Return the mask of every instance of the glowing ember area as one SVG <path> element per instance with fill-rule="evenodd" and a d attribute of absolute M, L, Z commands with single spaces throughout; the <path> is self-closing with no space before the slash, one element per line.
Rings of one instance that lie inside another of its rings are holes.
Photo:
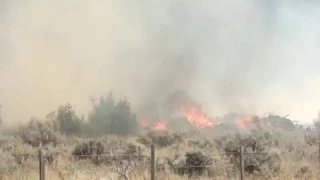
<path fill-rule="evenodd" d="M 140 121 L 141 126 L 145 127 L 149 127 L 153 129 L 153 130 L 162 131 L 167 130 L 168 128 L 168 123 L 166 121 L 162 122 L 155 122 L 155 123 L 146 118 L 142 118 Z"/>
<path fill-rule="evenodd" d="M 252 116 L 248 115 L 243 115 L 245 116 L 238 116 L 235 118 L 235 122 L 239 127 L 243 128 L 255 125 L 257 125 L 255 121 L 258 120 L 259 120 L 260 125 L 263 125 L 263 117 Z M 258 119 L 255 119 L 256 118 Z"/>
<path fill-rule="evenodd" d="M 180 113 L 187 119 L 189 123 L 198 128 L 208 127 L 213 126 L 217 123 L 213 121 L 208 118 L 204 112 L 200 108 L 194 107 L 189 104 L 190 105 L 184 105 L 181 107 L 180 108 Z"/>
<path fill-rule="evenodd" d="M 150 121 L 148 119 L 144 118 L 143 117 L 140 121 L 141 126 L 146 127 L 148 127 L 150 125 Z"/>
<path fill-rule="evenodd" d="M 160 131 L 167 130 L 167 127 L 168 123 L 166 122 L 158 122 L 154 125 L 153 129 L 156 130 Z"/>
<path fill-rule="evenodd" d="M 253 117 L 251 116 L 237 116 L 235 119 L 235 121 L 238 126 L 243 128 L 253 124 Z"/>

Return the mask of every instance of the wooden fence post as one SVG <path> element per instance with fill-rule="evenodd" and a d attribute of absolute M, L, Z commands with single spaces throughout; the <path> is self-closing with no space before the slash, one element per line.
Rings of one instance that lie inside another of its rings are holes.
<path fill-rule="evenodd" d="M 244 149 L 241 145 L 240 150 L 240 170 L 241 180 L 245 180 L 244 173 Z"/>
<path fill-rule="evenodd" d="M 153 144 L 151 146 L 151 180 L 155 180 L 155 148 Z"/>
<path fill-rule="evenodd" d="M 45 180 L 45 164 L 44 157 L 44 153 L 42 149 L 40 149 L 39 152 L 39 179 L 41 180 Z"/>
<path fill-rule="evenodd" d="M 318 147 L 319 145 L 318 154 L 319 166 L 320 168 L 320 136 L 319 134 L 318 141 Z"/>
<path fill-rule="evenodd" d="M 320 131 L 318 135 L 318 141 L 317 139 L 318 145 L 318 149 L 319 147 L 318 151 L 318 155 L 319 165 L 320 167 Z"/>

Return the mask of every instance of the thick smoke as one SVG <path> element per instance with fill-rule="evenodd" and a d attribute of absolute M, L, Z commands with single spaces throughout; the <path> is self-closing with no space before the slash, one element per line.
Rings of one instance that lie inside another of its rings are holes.
<path fill-rule="evenodd" d="M 320 41 L 313 41 L 319 29 L 317 9 L 320 3 L 299 1 L 292 3 L 285 1 L 223 0 L 200 1 L 182 0 L 170 1 L 142 0 L 138 1 L 126 0 L 50 0 L 22 0 L 18 1 L 2 0 L 0 6 L 0 100 L 4 107 L 4 119 L 10 124 L 26 120 L 31 116 L 42 116 L 62 104 L 68 102 L 75 104 L 78 111 L 86 113 L 90 107 L 89 96 L 98 96 L 111 90 L 118 96 L 128 96 L 137 112 L 152 103 L 163 100 L 168 94 L 177 89 L 183 89 L 206 106 L 207 111 L 214 116 L 226 112 L 261 113 L 273 110 L 286 114 L 290 113 L 296 118 L 309 118 L 316 114 L 319 106 L 315 99 L 319 74 L 315 68 L 320 52 L 314 52 Z M 299 108 L 308 106 L 308 112 Z M 301 85 L 306 82 L 307 89 Z M 306 103 L 312 98 L 313 102 Z"/>

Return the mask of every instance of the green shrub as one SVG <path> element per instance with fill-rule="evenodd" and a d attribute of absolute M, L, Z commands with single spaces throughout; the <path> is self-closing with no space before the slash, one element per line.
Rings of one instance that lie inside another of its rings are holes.
<path fill-rule="evenodd" d="M 59 106 L 57 114 L 54 121 L 56 126 L 55 129 L 57 129 L 61 132 L 63 133 L 70 134 L 79 133 L 80 131 L 81 126 L 83 122 L 84 117 L 82 115 L 81 119 L 76 113 L 72 105 L 71 104 L 67 104 L 63 106 Z M 54 118 L 55 114 L 53 113 L 54 114 L 51 113 L 48 117 Z"/>
<path fill-rule="evenodd" d="M 93 105 L 93 108 L 90 114 L 89 115 L 89 122 L 92 127 L 92 128 L 94 131 L 103 132 L 107 132 L 107 122 L 108 122 L 113 111 L 116 105 L 116 104 L 114 101 L 113 95 L 110 93 L 108 97 L 103 97 L 105 96 L 100 97 L 100 98 L 97 104 L 94 100 L 92 103 Z"/>
<path fill-rule="evenodd" d="M 89 115 L 89 124 L 95 132 L 102 132 L 110 134 L 123 135 L 135 134 L 137 132 L 139 125 L 135 114 L 131 112 L 131 108 L 130 104 L 127 99 L 120 99 L 116 104 L 112 94 L 110 93 L 108 97 L 101 97 L 98 103 L 93 105 L 93 109 Z"/>

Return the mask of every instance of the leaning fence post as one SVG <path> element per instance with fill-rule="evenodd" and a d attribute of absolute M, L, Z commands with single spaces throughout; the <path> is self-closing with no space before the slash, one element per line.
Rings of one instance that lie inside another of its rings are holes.
<path fill-rule="evenodd" d="M 245 180 L 244 173 L 244 151 L 243 153 L 244 149 L 241 145 L 240 150 L 240 170 L 241 180 Z"/>
<path fill-rule="evenodd" d="M 41 180 L 45 180 L 45 164 L 44 157 L 44 153 L 42 149 L 40 149 L 39 152 L 39 179 Z"/>
<path fill-rule="evenodd" d="M 151 180 L 155 180 L 155 148 L 153 144 L 151 146 Z"/>

